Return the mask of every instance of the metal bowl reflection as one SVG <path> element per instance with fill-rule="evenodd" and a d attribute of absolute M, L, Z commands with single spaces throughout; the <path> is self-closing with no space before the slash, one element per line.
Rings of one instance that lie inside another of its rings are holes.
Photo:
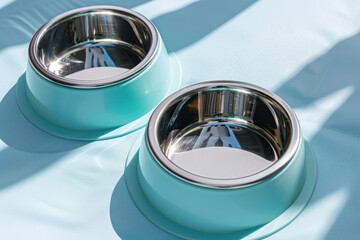
<path fill-rule="evenodd" d="M 187 89 L 175 97 L 166 99 L 154 113 L 149 123 L 148 134 L 149 146 L 160 163 L 167 169 L 177 176 L 193 183 L 213 187 L 236 187 L 253 184 L 277 173 L 289 163 L 299 146 L 301 138 L 300 128 L 295 115 L 288 105 L 272 93 L 258 87 L 243 83 L 227 82 L 215 82 L 196 85 Z"/>
<path fill-rule="evenodd" d="M 56 21 L 44 25 L 33 37 L 29 49 L 29 58 L 35 69 L 52 81 L 68 86 L 79 87 L 98 87 L 121 82 L 125 80 L 130 76 L 137 73 L 150 63 L 156 52 L 158 45 L 158 34 L 154 26 L 144 17 L 128 9 L 121 9 L 114 7 L 92 7 L 76 10 L 75 12 L 65 13 L 57 17 Z"/>
<path fill-rule="evenodd" d="M 27 101 L 32 111 L 47 122 L 46 126 L 28 115 L 28 117 L 34 124 L 47 131 L 58 136 L 86 140 L 92 140 L 101 138 L 109 133 L 111 137 L 125 134 L 143 126 L 146 122 L 151 112 L 161 100 L 178 86 L 180 76 L 176 76 L 179 67 L 175 65 L 154 25 L 142 15 L 129 9 L 113 6 L 93 6 L 73 10 L 62 14 L 45 23 L 34 35 L 29 46 L 29 62 L 27 67 L 25 89 Z"/>
<path fill-rule="evenodd" d="M 277 217 L 292 205 L 303 187 L 306 178 L 304 145 L 298 120 L 288 105 L 276 95 L 262 88 L 246 83 L 231 81 L 214 81 L 196 84 L 177 91 L 160 103 L 151 116 L 145 136 L 140 148 L 137 172 L 140 187 L 150 204 L 165 217 L 178 224 L 202 232 L 212 232 L 221 233 L 246 230 L 266 224 Z"/>

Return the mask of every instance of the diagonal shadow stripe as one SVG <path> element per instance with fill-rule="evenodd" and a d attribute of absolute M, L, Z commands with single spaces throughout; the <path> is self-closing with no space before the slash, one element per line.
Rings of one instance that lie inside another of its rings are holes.
<path fill-rule="evenodd" d="M 214 0 L 202 0 L 189 5 L 179 10 L 157 17 L 153 21 L 161 33 L 165 43 L 171 50 L 178 51 L 200 40 L 235 16 L 239 14 L 257 1 L 252 0 L 228 0 L 224 1 Z"/>
<path fill-rule="evenodd" d="M 146 0 L 85 0 L 81 1 L 63 0 L 52 1 L 42 0 L 26 1 L 28 0 L 18 0 L 0 9 L 0 32 L 6 33 L 6 37 L 0 37 L 0 50 L 9 47 L 29 42 L 32 36 L 39 27 L 47 21 L 56 16 L 64 12 L 77 8 L 94 5 L 111 5 L 120 6 L 128 8 L 131 8 L 146 2 Z"/>
<path fill-rule="evenodd" d="M 312 199 L 309 205 L 315 204 L 333 194 L 342 190 L 349 192 L 348 198 L 340 212 L 331 222 L 332 226 L 326 226 L 324 239 L 332 240 L 339 239 L 358 239 L 360 235 L 357 225 L 360 221 L 360 216 L 357 211 L 360 207 L 360 177 L 358 173 L 360 169 L 360 112 L 359 108 L 360 100 L 360 33 L 337 44 L 326 53 L 307 65 L 295 76 L 286 82 L 276 93 L 294 108 L 305 108 L 316 105 L 317 102 L 345 88 L 350 88 L 352 93 L 341 106 L 334 110 L 311 140 L 311 144 L 317 157 L 318 168 L 319 172 L 317 186 Z M 314 114 L 314 119 L 326 111 L 320 110 Z M 339 105 L 331 100 L 327 101 L 330 107 Z M 312 122 L 311 116 L 307 121 Z M 320 216 L 312 216 L 317 218 Z"/>

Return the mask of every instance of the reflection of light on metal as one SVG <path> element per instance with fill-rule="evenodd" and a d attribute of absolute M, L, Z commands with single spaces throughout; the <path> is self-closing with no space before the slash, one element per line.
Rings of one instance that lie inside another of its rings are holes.
<path fill-rule="evenodd" d="M 254 116 L 254 110 L 256 106 L 256 99 L 252 96 L 246 95 L 244 91 L 239 90 L 235 91 L 222 90 L 220 91 L 213 91 L 199 92 L 198 95 L 199 103 L 198 101 L 199 114 L 200 118 L 202 116 L 207 118 L 210 117 L 217 117 L 220 112 L 222 116 L 241 116 L 246 119 L 251 121 Z"/>
<path fill-rule="evenodd" d="M 56 74 L 60 74 L 60 70 L 63 68 L 62 64 L 59 63 L 59 61 L 54 61 L 50 63 L 48 67 L 50 71 Z"/>
<path fill-rule="evenodd" d="M 103 47 L 94 47 L 90 48 L 87 48 L 85 54 L 86 52 L 85 63 L 85 69 L 96 67 L 116 67 L 115 63 L 113 61 L 107 52 Z"/>
<path fill-rule="evenodd" d="M 129 77 L 139 72 L 147 66 L 154 58 L 158 50 L 159 42 L 158 33 L 152 23 L 148 21 L 145 17 L 128 9 L 109 6 L 94 6 L 71 11 L 60 15 L 46 23 L 33 37 L 29 46 L 29 55 L 30 61 L 36 70 L 48 79 L 60 84 L 77 88 L 100 87 L 107 86 L 129 80 Z M 108 73 L 109 68 L 119 68 L 122 72 L 118 76 L 102 77 L 102 72 Z M 86 73 L 76 74 L 87 69 L 97 69 L 86 74 L 90 77 L 84 76 Z M 99 72 L 97 79 L 92 77 L 94 72 Z M 122 70 L 127 68 L 127 72 Z M 54 61 L 58 63 L 51 63 Z"/>
<path fill-rule="evenodd" d="M 152 151 L 156 148 L 158 160 L 185 180 L 194 179 L 192 183 L 212 184 L 206 185 L 217 188 L 220 181 L 234 187 L 227 182 L 246 182 L 246 178 L 261 174 L 266 171 L 270 172 L 272 168 L 281 170 L 281 162 L 290 161 L 293 156 L 293 151 L 297 151 L 299 142 L 300 132 L 296 117 L 289 107 L 274 95 L 263 89 L 236 82 L 215 81 L 196 85 L 183 89 L 183 92 L 179 91 L 173 100 L 166 100 L 160 104 L 153 114 L 154 118 L 150 119 L 148 131 L 148 138 L 156 136 L 159 143 L 151 145 Z M 198 159 L 206 159 L 207 168 L 216 169 L 216 171 L 227 172 L 235 166 L 242 166 L 242 173 L 236 172 L 229 178 L 224 177 L 217 179 L 213 178 L 216 174 L 209 177 L 202 170 L 203 175 L 199 176 L 199 170 L 193 175 L 190 169 L 195 170 L 189 165 L 183 165 L 182 161 L 188 162 L 187 158 L 191 160 L 196 166 L 201 165 Z M 233 167 L 226 165 L 225 161 L 229 164 L 234 163 Z M 155 134 L 150 129 L 155 126 Z M 222 159 L 221 154 L 227 159 Z M 212 152 L 206 153 L 206 149 Z M 214 165 L 209 165 L 210 161 Z"/>
<path fill-rule="evenodd" d="M 234 134 L 230 127 L 226 125 L 218 125 L 218 123 L 216 123 L 212 126 L 204 127 L 201 131 L 201 132 L 192 149 L 195 149 L 203 147 L 220 146 L 229 147 L 233 147 L 241 149 L 241 147 Z"/>

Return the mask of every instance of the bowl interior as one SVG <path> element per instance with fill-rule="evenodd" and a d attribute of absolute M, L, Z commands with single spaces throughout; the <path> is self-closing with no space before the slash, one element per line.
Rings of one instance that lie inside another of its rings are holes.
<path fill-rule="evenodd" d="M 259 92 L 244 88 L 213 88 L 209 89 L 198 89 L 177 98 L 168 104 L 160 115 L 156 132 L 162 153 L 174 164 L 186 171 L 199 176 L 217 179 L 229 179 L 245 177 L 261 171 L 276 163 L 288 148 L 291 137 L 291 124 L 288 114 L 275 100 Z"/>
<path fill-rule="evenodd" d="M 128 12 L 118 11 L 107 9 L 94 9 L 96 10 L 82 11 L 64 17 L 47 27 L 39 37 L 38 44 L 35 45 L 35 55 L 37 59 L 46 70 L 60 77 L 80 80 L 103 79 L 119 75 L 137 66 L 149 53 L 153 41 L 150 26 L 142 20 Z"/>

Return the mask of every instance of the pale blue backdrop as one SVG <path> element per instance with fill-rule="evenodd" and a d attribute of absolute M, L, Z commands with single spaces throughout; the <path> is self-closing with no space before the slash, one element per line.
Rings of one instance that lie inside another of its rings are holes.
<path fill-rule="evenodd" d="M 305 211 L 293 223 L 268 239 L 305 239 L 309 240 L 328 239 L 360 239 L 360 110 L 360 2 L 356 0 L 225 0 L 156 0 L 152 1 L 96 0 L 75 1 L 71 0 L 0 0 L 0 239 L 72 240 L 113 239 L 135 240 L 150 239 L 176 239 L 153 225 L 143 217 L 132 202 L 127 192 L 123 176 L 126 156 L 133 142 L 142 135 L 143 129 L 121 138 L 96 142 L 81 142 L 65 140 L 46 134 L 29 123 L 19 111 L 15 97 L 15 83 L 24 72 L 27 59 L 27 45 L 33 33 L 47 20 L 65 11 L 84 6 L 103 4 L 122 6 L 135 9 L 151 19 L 160 31 L 167 46 L 177 54 L 182 66 L 184 85 L 207 80 L 240 80 L 259 85 L 275 92 L 287 101 L 295 110 L 300 120 L 305 136 L 309 141 L 316 155 L 318 164 L 318 181 L 313 197 Z"/>

